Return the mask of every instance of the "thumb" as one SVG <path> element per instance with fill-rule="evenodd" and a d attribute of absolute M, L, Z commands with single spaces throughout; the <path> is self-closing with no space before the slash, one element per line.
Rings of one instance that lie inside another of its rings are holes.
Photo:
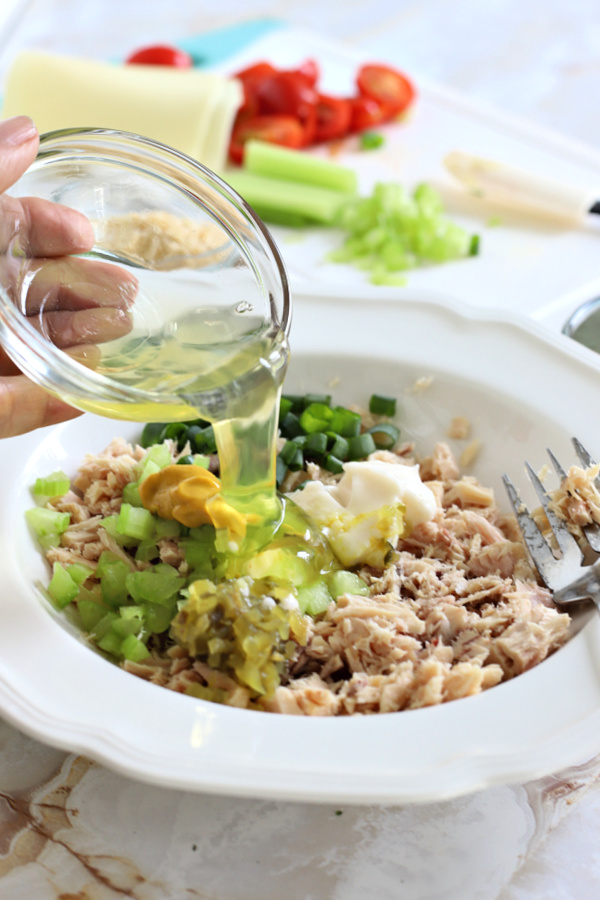
<path fill-rule="evenodd" d="M 11 187 L 26 170 L 36 157 L 39 140 L 39 136 L 36 126 L 28 116 L 16 116 L 0 122 L 0 194 Z"/>

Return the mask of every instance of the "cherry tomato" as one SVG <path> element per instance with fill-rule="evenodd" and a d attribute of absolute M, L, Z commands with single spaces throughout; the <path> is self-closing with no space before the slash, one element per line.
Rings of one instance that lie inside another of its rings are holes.
<path fill-rule="evenodd" d="M 304 128 L 298 120 L 292 116 L 286 115 L 261 115 L 243 120 L 234 126 L 229 149 L 229 156 L 232 161 L 239 164 L 243 162 L 244 144 L 251 139 L 255 139 L 273 143 L 295 149 L 304 146 L 305 132 Z"/>
<path fill-rule="evenodd" d="M 387 106 L 376 100 L 365 95 L 361 95 L 351 99 L 351 115 L 350 132 L 360 132 L 390 120 L 392 114 Z"/>
<path fill-rule="evenodd" d="M 314 59 L 310 58 L 304 61 L 299 67 L 290 71 L 294 74 L 302 76 L 310 87 L 315 87 L 319 78 L 320 72 L 317 62 Z"/>
<path fill-rule="evenodd" d="M 147 47 L 141 48 L 129 55 L 125 61 L 128 64 L 136 64 L 159 65 L 180 68 L 189 68 L 193 66 L 193 59 L 190 54 L 182 50 L 172 46 L 166 45 L 153 45 Z"/>
<path fill-rule="evenodd" d="M 386 105 L 393 116 L 408 107 L 415 97 L 415 89 L 407 77 L 400 72 L 388 66 L 376 64 L 365 64 L 359 70 L 357 76 L 357 85 L 361 94 Z"/>
<path fill-rule="evenodd" d="M 350 99 L 333 97 L 325 94 L 318 94 L 315 135 L 314 140 L 318 142 L 331 140 L 345 136 L 349 132 L 352 115 L 352 105 Z"/>
<path fill-rule="evenodd" d="M 256 85 L 256 93 L 261 114 L 272 115 L 288 115 L 297 118 L 304 126 L 308 125 L 311 119 L 316 119 L 317 92 L 307 84 L 303 76 L 292 72 L 282 71 L 265 78 Z"/>
<path fill-rule="evenodd" d="M 264 78 L 276 73 L 276 68 L 268 62 L 261 61 L 235 73 L 233 77 L 238 79 L 245 83 L 249 83 L 256 84 Z"/>

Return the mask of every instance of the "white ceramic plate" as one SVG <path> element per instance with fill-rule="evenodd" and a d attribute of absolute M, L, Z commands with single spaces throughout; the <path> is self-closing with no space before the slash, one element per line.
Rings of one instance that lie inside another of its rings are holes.
<path fill-rule="evenodd" d="M 31 503 L 29 488 L 35 477 L 60 466 L 72 474 L 86 451 L 98 451 L 115 435 L 136 436 L 138 427 L 87 416 L 56 428 L 0 444 L 0 473 L 3 507 L 0 522 L 1 545 L 0 712 L 16 726 L 47 743 L 83 753 L 134 778 L 182 789 L 250 796 L 336 802 L 418 802 L 456 795 L 496 783 L 531 779 L 585 759 L 600 750 L 600 620 L 594 614 L 564 648 L 532 671 L 480 695 L 438 707 L 378 716 L 337 719 L 306 719 L 230 709 L 176 694 L 137 679 L 104 660 L 73 635 L 35 589 L 35 579 L 47 578 L 46 568 L 26 528 L 23 512 Z M 548 445 L 566 465 L 572 460 L 569 437 L 576 433 L 593 453 L 600 453 L 600 430 L 595 413 L 600 382 L 600 362 L 590 351 L 528 323 L 462 309 L 434 297 L 380 304 L 354 296 L 349 304 L 345 293 L 338 298 L 306 297 L 298 307 L 292 331 L 293 360 L 287 388 L 318 391 L 331 385 L 338 402 L 365 402 L 372 391 L 398 395 L 403 432 L 427 452 L 456 414 L 468 415 L 483 446 L 473 472 L 496 489 L 503 504 L 500 475 L 507 470 L 519 484 L 525 485 L 524 458 L 541 468 Z M 430 389 L 417 394 L 408 391 L 418 377 L 434 375 Z"/>

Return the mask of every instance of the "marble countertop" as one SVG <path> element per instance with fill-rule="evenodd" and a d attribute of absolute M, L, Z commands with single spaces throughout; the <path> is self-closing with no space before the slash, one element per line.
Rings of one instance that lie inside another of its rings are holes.
<path fill-rule="evenodd" d="M 274 900 L 283 896 L 292 900 L 560 900 L 600 896 L 600 856 L 596 847 L 600 821 L 600 756 L 568 770 L 525 785 L 497 786 L 463 798 L 424 806 L 341 808 L 191 795 L 140 785 L 78 756 L 47 748 L 0 722 L 0 896 L 5 900 L 116 900 L 125 896 L 143 900 Z M 143 43 L 167 42 L 252 17 L 278 17 L 399 65 L 416 76 L 449 86 L 485 104 L 519 116 L 595 148 L 600 142 L 600 118 L 596 114 L 600 85 L 600 8 L 595 0 L 577 0 L 569 5 L 557 0 L 503 0 L 487 5 L 475 0 L 346 0 L 343 9 L 311 0 L 245 4 L 242 0 L 222 0 L 221 4 L 176 0 L 168 6 L 140 0 L 78 0 L 11 0 L 0 19 L 0 84 L 19 49 L 33 47 L 99 58 L 120 57 Z"/>

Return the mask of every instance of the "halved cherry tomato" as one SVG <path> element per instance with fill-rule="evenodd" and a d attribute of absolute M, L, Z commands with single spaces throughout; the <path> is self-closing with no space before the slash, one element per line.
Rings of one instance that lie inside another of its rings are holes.
<path fill-rule="evenodd" d="M 320 75 L 320 71 L 317 63 L 314 59 L 310 58 L 304 61 L 299 67 L 290 71 L 294 74 L 301 75 L 310 87 L 315 87 Z"/>
<path fill-rule="evenodd" d="M 193 66 L 193 59 L 191 55 L 181 49 L 168 45 L 152 45 L 147 47 L 141 48 L 128 56 L 125 61 L 128 64 L 135 64 L 158 65 L 180 68 L 189 68 Z"/>
<path fill-rule="evenodd" d="M 277 69 L 271 64 L 265 61 L 261 61 L 237 72 L 232 77 L 240 80 L 244 82 L 249 82 L 256 83 L 266 77 L 276 73 Z"/>
<path fill-rule="evenodd" d="M 386 105 L 366 95 L 361 95 L 351 99 L 351 115 L 350 132 L 360 132 L 386 122 L 391 118 L 392 114 Z"/>
<path fill-rule="evenodd" d="M 388 66 L 377 64 L 365 64 L 359 70 L 357 76 L 357 85 L 361 94 L 371 98 L 387 106 L 392 115 L 399 113 L 408 107 L 415 97 L 415 91 L 414 87 L 408 78 L 400 72 Z"/>
<path fill-rule="evenodd" d="M 334 97 L 319 93 L 317 102 L 316 123 L 314 141 L 319 142 L 331 140 L 345 136 L 349 132 L 352 115 L 352 105 L 350 99 Z"/>
<path fill-rule="evenodd" d="M 244 144 L 251 139 L 255 139 L 273 143 L 295 149 L 304 146 L 305 131 L 300 122 L 292 116 L 286 115 L 261 115 L 243 120 L 234 126 L 229 149 L 229 156 L 232 161 L 239 164 L 243 162 Z"/>
<path fill-rule="evenodd" d="M 303 76 L 292 72 L 282 71 L 266 77 L 256 85 L 256 94 L 261 114 L 272 115 L 287 115 L 295 117 L 306 127 L 312 118 L 316 120 L 317 92 L 309 86 Z"/>

